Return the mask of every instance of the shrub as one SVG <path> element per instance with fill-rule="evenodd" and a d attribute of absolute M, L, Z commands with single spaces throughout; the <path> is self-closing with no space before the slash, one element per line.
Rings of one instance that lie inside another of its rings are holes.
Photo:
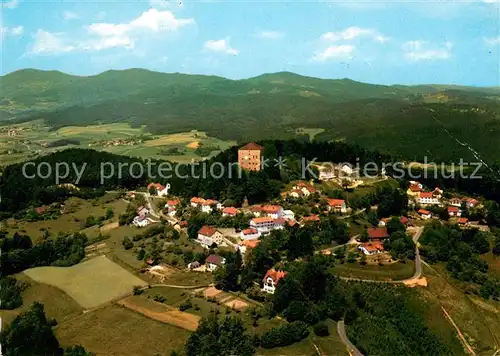
<path fill-rule="evenodd" d="M 140 286 L 134 286 L 133 289 L 133 294 L 135 295 L 139 295 L 143 293 L 142 287 Z"/>
<path fill-rule="evenodd" d="M 124 245 L 125 250 L 128 250 L 134 247 L 134 243 L 127 237 L 124 237 L 123 241 L 122 242 L 123 247 Z"/>
<path fill-rule="evenodd" d="M 299 321 L 295 321 L 272 329 L 263 334 L 261 338 L 261 343 L 262 347 L 267 348 L 272 348 L 280 346 L 285 346 L 290 345 L 296 342 L 300 341 L 305 338 L 309 335 L 309 329 L 307 324 L 303 322 Z"/>
<path fill-rule="evenodd" d="M 323 322 L 319 322 L 313 326 L 313 330 L 316 335 L 321 337 L 328 336 L 329 334 L 329 329 L 327 324 Z"/>
<path fill-rule="evenodd" d="M 188 309 L 192 308 L 192 303 L 190 299 L 187 300 L 179 306 L 179 310 L 182 311 L 188 310 Z"/>

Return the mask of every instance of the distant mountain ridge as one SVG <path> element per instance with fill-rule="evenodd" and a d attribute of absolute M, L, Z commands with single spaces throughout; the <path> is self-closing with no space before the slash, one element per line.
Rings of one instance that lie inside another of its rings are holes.
<path fill-rule="evenodd" d="M 495 153 L 500 151 L 500 88 L 480 88 L 451 85 L 419 85 L 413 86 L 368 84 L 348 79 L 322 79 L 285 72 L 264 74 L 249 79 L 233 80 L 215 76 L 162 73 L 142 69 L 112 70 L 92 76 L 75 76 L 56 71 L 44 71 L 28 69 L 1 76 L 0 108 L 2 119 L 8 122 L 44 119 L 47 124 L 55 128 L 71 125 L 82 125 L 117 122 L 127 122 L 135 126 L 146 125 L 146 130 L 155 133 L 172 133 L 195 129 L 205 131 L 210 135 L 225 139 L 244 141 L 277 138 L 284 139 L 297 136 L 297 128 L 320 128 L 325 130 L 315 137 L 322 140 L 345 140 L 393 154 L 419 159 L 426 155 L 441 160 L 455 160 L 460 157 L 473 158 L 470 151 L 456 142 L 465 141 L 481 154 L 496 160 Z"/>

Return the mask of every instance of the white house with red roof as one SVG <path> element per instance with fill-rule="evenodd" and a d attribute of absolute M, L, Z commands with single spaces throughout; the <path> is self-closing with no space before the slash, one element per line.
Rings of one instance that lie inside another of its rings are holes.
<path fill-rule="evenodd" d="M 167 183 L 166 186 L 163 185 L 159 183 L 150 183 L 147 187 L 148 191 L 152 190 L 150 189 L 155 189 L 156 193 L 156 195 L 160 197 L 164 197 L 168 196 L 168 192 L 170 188 L 170 184 Z"/>
<path fill-rule="evenodd" d="M 140 215 L 142 216 L 137 216 L 133 219 L 132 224 L 137 227 L 144 227 L 150 224 L 150 220 L 144 215 Z"/>
<path fill-rule="evenodd" d="M 301 225 L 303 225 L 313 223 L 318 223 L 320 222 L 320 218 L 319 216 L 315 214 L 313 214 L 306 216 L 302 217 L 301 222 L 300 220 Z"/>
<path fill-rule="evenodd" d="M 286 220 L 282 218 L 277 218 L 277 219 L 267 216 L 262 217 L 258 217 L 251 219 L 249 224 L 251 228 L 255 229 L 261 234 L 266 234 L 272 231 L 278 229 L 283 229 L 286 222 Z"/>
<path fill-rule="evenodd" d="M 172 216 L 172 217 L 176 215 L 177 211 L 177 207 L 180 203 L 180 201 L 176 199 L 174 200 L 168 200 L 166 204 L 165 203 L 165 208 L 167 211 L 167 215 Z"/>
<path fill-rule="evenodd" d="M 422 205 L 436 205 L 440 204 L 440 201 L 438 197 L 432 192 L 420 192 L 418 196 L 418 203 Z"/>
<path fill-rule="evenodd" d="M 297 198 L 299 196 L 304 196 L 306 197 L 316 192 L 317 192 L 316 188 L 311 185 L 311 184 L 304 182 L 297 182 L 293 187 L 290 195 L 295 192 L 297 194 Z"/>
<path fill-rule="evenodd" d="M 242 255 L 243 255 L 250 250 L 256 247 L 261 241 L 262 240 L 254 239 L 252 240 L 245 240 L 241 241 L 238 245 L 238 249 L 239 249 Z"/>
<path fill-rule="evenodd" d="M 225 216 L 233 217 L 237 215 L 238 214 L 238 210 L 236 208 L 232 207 L 224 207 L 222 211 L 222 216 L 227 217 Z"/>
<path fill-rule="evenodd" d="M 225 264 L 226 260 L 225 258 L 215 254 L 213 255 L 209 255 L 206 259 L 205 263 L 206 269 L 207 271 L 212 272 Z"/>
<path fill-rule="evenodd" d="M 293 220 L 295 219 L 295 215 L 293 211 L 291 210 L 283 210 L 282 217 L 286 220 Z"/>
<path fill-rule="evenodd" d="M 416 181 L 410 181 L 410 183 L 409 187 L 407 191 L 407 195 L 411 196 L 418 197 L 419 193 L 423 191 L 423 185 L 420 183 Z"/>
<path fill-rule="evenodd" d="M 261 215 L 263 215 L 276 219 L 281 218 L 283 214 L 283 210 L 281 206 L 277 205 L 265 205 L 261 207 Z"/>
<path fill-rule="evenodd" d="M 217 209 L 218 210 L 222 209 L 222 204 L 216 200 L 210 199 L 205 199 L 198 197 L 194 197 L 190 199 L 190 204 L 192 207 L 201 209 L 202 212 L 210 214 L 213 210 L 213 208 Z"/>
<path fill-rule="evenodd" d="M 342 213 L 346 213 L 347 212 L 347 208 L 345 200 L 341 199 L 328 199 L 328 210 L 332 212 Z"/>
<path fill-rule="evenodd" d="M 382 243 L 378 241 L 374 241 L 372 242 L 363 243 L 359 245 L 358 246 L 358 250 L 362 251 L 365 255 L 373 255 L 378 254 L 386 252 Z"/>
<path fill-rule="evenodd" d="M 240 236 L 242 240 L 253 240 L 258 239 L 261 235 L 261 233 L 255 228 L 247 228 L 249 229 L 245 229 L 240 232 Z"/>
<path fill-rule="evenodd" d="M 213 227 L 212 226 L 204 225 L 198 232 L 197 241 L 203 246 L 207 248 L 208 248 L 214 244 L 218 245 L 222 243 L 223 241 L 223 234 Z"/>
<path fill-rule="evenodd" d="M 454 206 L 450 206 L 449 208 L 448 206 L 448 213 L 449 217 L 459 217 L 461 216 L 461 212 L 460 208 Z"/>
<path fill-rule="evenodd" d="M 266 273 L 263 279 L 263 288 L 262 290 L 268 293 L 273 294 L 274 294 L 275 290 L 281 279 L 282 279 L 287 276 L 287 272 L 282 271 L 273 269 L 269 269 Z"/>
<path fill-rule="evenodd" d="M 479 205 L 479 201 L 475 199 L 471 198 L 466 198 L 464 199 L 467 209 L 473 208 Z"/>
<path fill-rule="evenodd" d="M 141 206 L 140 205 L 137 209 L 137 212 L 138 216 L 145 216 L 149 214 L 150 212 L 150 211 L 147 207 Z"/>
<path fill-rule="evenodd" d="M 427 220 L 425 219 L 430 219 L 432 217 L 432 213 L 430 211 L 423 209 L 419 209 L 417 213 L 420 215 L 422 219 Z"/>
<path fill-rule="evenodd" d="M 451 206 L 460 207 L 461 207 L 462 201 L 460 198 L 455 197 L 451 199 L 450 199 L 449 203 Z"/>

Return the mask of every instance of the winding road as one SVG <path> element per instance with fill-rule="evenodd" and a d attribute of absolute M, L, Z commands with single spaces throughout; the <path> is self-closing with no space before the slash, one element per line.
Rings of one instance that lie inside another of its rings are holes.
<path fill-rule="evenodd" d="M 337 331 L 339 336 L 341 340 L 345 345 L 350 355 L 357 356 L 364 356 L 348 338 L 346 333 L 344 321 L 342 320 L 341 320 L 337 322 Z"/>

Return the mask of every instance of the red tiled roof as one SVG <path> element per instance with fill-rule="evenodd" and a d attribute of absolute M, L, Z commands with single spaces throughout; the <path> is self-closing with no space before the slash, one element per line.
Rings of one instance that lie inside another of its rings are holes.
<path fill-rule="evenodd" d="M 258 232 L 259 231 L 253 228 L 249 228 L 242 231 L 243 236 L 244 235 L 248 235 L 257 234 Z"/>
<path fill-rule="evenodd" d="M 253 142 L 251 142 L 240 148 L 238 149 L 241 150 L 257 150 L 261 151 L 265 148 Z"/>
<path fill-rule="evenodd" d="M 422 198 L 433 198 L 433 193 L 431 192 L 420 192 L 419 197 Z"/>
<path fill-rule="evenodd" d="M 345 204 L 345 200 L 341 199 L 328 199 L 328 204 L 329 206 L 340 207 L 344 204 Z"/>
<path fill-rule="evenodd" d="M 417 212 L 420 214 L 427 215 L 431 214 L 430 211 L 423 209 L 421 209 Z"/>
<path fill-rule="evenodd" d="M 468 218 L 459 218 L 458 221 L 459 224 L 466 224 L 468 222 Z"/>
<path fill-rule="evenodd" d="M 406 217 L 405 216 L 401 216 L 400 218 L 400 222 L 405 225 L 409 223 L 409 219 Z"/>
<path fill-rule="evenodd" d="M 368 228 L 368 235 L 369 239 L 384 239 L 388 237 L 389 237 L 389 235 L 386 227 L 378 227 L 376 228 Z"/>
<path fill-rule="evenodd" d="M 274 224 L 277 225 L 284 225 L 286 222 L 287 221 L 283 218 L 276 218 L 278 219 L 274 219 Z"/>
<path fill-rule="evenodd" d="M 182 227 L 184 227 L 188 226 L 188 221 L 187 221 L 183 220 L 185 221 L 180 221 L 179 225 Z"/>
<path fill-rule="evenodd" d="M 288 225 L 292 227 L 296 225 L 296 221 L 294 220 L 289 220 L 288 223 Z"/>
<path fill-rule="evenodd" d="M 192 197 L 190 200 L 191 203 L 200 204 L 204 203 L 205 201 L 205 199 L 198 197 Z"/>
<path fill-rule="evenodd" d="M 42 206 L 35 208 L 35 212 L 38 214 L 42 214 L 46 212 L 47 208 L 46 206 Z"/>
<path fill-rule="evenodd" d="M 211 263 L 219 266 L 223 264 L 223 257 L 222 257 L 218 255 L 211 255 L 206 258 L 206 263 Z"/>
<path fill-rule="evenodd" d="M 273 281 L 275 285 L 283 278 L 289 273 L 282 271 L 277 271 L 273 269 L 271 269 L 267 271 L 263 279 L 264 283 L 268 278 L 271 278 Z"/>
<path fill-rule="evenodd" d="M 262 207 L 260 206 L 255 206 L 250 209 L 252 212 L 260 212 L 262 211 Z"/>
<path fill-rule="evenodd" d="M 204 205 L 210 206 L 218 203 L 218 201 L 212 199 L 208 199 L 203 202 L 201 203 Z"/>
<path fill-rule="evenodd" d="M 213 227 L 211 226 L 205 225 L 198 231 L 198 235 L 199 234 L 210 237 L 214 235 L 215 234 L 217 230 Z"/>
<path fill-rule="evenodd" d="M 312 214 L 314 215 L 304 216 L 302 219 L 303 222 L 316 222 L 320 221 L 320 219 L 318 215 Z"/>
<path fill-rule="evenodd" d="M 370 242 L 361 244 L 361 246 L 365 249 L 370 252 L 379 251 L 383 251 L 385 250 L 383 244 L 377 241 L 373 242 Z"/>
<path fill-rule="evenodd" d="M 453 207 L 448 207 L 448 212 L 459 212 L 459 208 L 457 207 L 451 206 Z"/>
<path fill-rule="evenodd" d="M 168 206 L 175 206 L 179 204 L 181 202 L 178 200 L 168 200 L 167 203 Z"/>
<path fill-rule="evenodd" d="M 261 210 L 266 213 L 277 213 L 282 209 L 281 206 L 275 205 L 266 205 L 261 207 Z"/>
<path fill-rule="evenodd" d="M 157 183 L 150 183 L 147 187 L 148 190 L 152 188 L 156 188 L 158 190 L 156 191 L 161 191 L 165 189 L 165 186 L 161 185 L 163 184 Z"/>
<path fill-rule="evenodd" d="M 422 191 L 421 185 L 419 184 L 411 184 L 409 188 L 412 192 L 418 192 Z"/>
<path fill-rule="evenodd" d="M 274 219 L 270 217 L 259 217 L 251 219 L 251 222 L 258 224 L 261 223 L 270 222 L 274 221 Z"/>
<path fill-rule="evenodd" d="M 238 211 L 236 208 L 232 207 L 227 207 L 223 209 L 223 213 L 231 215 L 235 215 L 239 212 Z"/>
<path fill-rule="evenodd" d="M 241 242 L 240 243 L 241 246 L 244 246 L 248 248 L 254 248 L 262 241 L 260 240 L 254 239 L 256 240 L 245 240 Z"/>

